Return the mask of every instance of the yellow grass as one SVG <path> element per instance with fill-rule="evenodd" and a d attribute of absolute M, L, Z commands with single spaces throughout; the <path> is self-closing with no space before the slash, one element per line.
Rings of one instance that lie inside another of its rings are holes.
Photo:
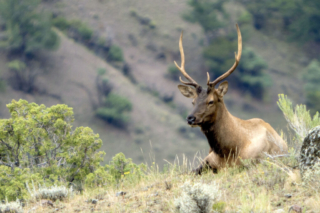
<path fill-rule="evenodd" d="M 257 164 L 250 161 L 244 161 L 244 168 L 232 167 L 221 170 L 217 175 L 209 171 L 200 176 L 196 176 L 190 173 L 190 166 L 185 158 L 179 165 L 177 159 L 174 163 L 169 164 L 169 168 L 164 172 L 160 172 L 158 168 L 152 163 L 148 168 L 148 172 L 138 184 L 128 181 L 125 177 L 117 184 L 101 187 L 87 187 L 82 194 L 75 194 L 66 201 L 55 201 L 54 207 L 48 206 L 41 206 L 41 201 L 35 202 L 30 202 L 23 208 L 27 212 L 122 212 L 173 212 L 175 209 L 174 204 L 174 200 L 181 195 L 182 191 L 180 187 L 187 181 L 193 182 L 198 181 L 209 184 L 214 181 L 218 184 L 221 192 L 221 199 L 218 203 L 214 204 L 215 208 L 221 209 L 217 212 L 273 212 L 280 209 L 287 213 L 292 205 L 297 205 L 303 208 L 303 212 L 319 212 L 320 196 L 317 192 L 301 184 L 298 170 L 294 170 L 291 168 L 297 164 L 293 152 L 290 156 L 280 159 L 266 159 Z M 127 193 L 117 197 L 116 193 L 122 191 Z M 92 199 L 98 199 L 97 204 L 92 204 Z"/>

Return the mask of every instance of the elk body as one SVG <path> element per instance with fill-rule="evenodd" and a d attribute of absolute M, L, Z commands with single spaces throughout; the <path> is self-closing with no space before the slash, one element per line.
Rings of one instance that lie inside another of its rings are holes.
<path fill-rule="evenodd" d="M 214 171 L 231 164 L 241 165 L 241 159 L 257 159 L 261 157 L 266 153 L 273 155 L 287 152 L 287 145 L 272 127 L 267 123 L 261 119 L 255 118 L 248 120 L 243 120 L 232 115 L 227 109 L 223 99 L 228 90 L 228 81 L 223 81 L 216 90 L 215 86 L 231 74 L 236 68 L 240 61 L 242 50 L 242 39 L 239 27 L 236 24 L 238 37 L 238 54 L 235 53 L 235 62 L 229 70 L 211 83 L 209 73 L 207 73 L 207 89 L 202 88 L 198 83 L 189 76 L 185 70 L 185 60 L 182 42 L 182 33 L 180 37 L 179 47 L 181 55 L 181 67 L 174 63 L 188 81 L 183 81 L 180 76 L 180 81 L 185 85 L 178 85 L 179 90 L 185 97 L 193 99 L 194 110 L 187 118 L 188 124 L 193 127 L 199 126 L 201 130 L 207 137 L 210 148 L 209 154 L 195 171 L 200 175 L 204 165 L 210 166 Z"/>

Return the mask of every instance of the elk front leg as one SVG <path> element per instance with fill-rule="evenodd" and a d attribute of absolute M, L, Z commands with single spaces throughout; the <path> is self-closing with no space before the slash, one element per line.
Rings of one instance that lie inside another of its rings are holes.
<path fill-rule="evenodd" d="M 221 160 L 219 156 L 215 153 L 212 151 L 211 151 L 208 156 L 204 159 L 198 167 L 192 171 L 196 174 L 201 175 L 202 171 L 205 166 L 209 166 L 214 172 L 218 170 L 221 166 Z"/>

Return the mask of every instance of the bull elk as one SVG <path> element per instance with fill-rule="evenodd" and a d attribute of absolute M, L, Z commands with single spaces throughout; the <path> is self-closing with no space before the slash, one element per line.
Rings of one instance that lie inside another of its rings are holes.
<path fill-rule="evenodd" d="M 182 32 L 180 37 L 179 46 L 181 57 L 181 68 L 174 62 L 176 66 L 188 81 L 183 81 L 180 76 L 180 81 L 185 85 L 178 85 L 178 88 L 185 97 L 193 99 L 194 110 L 187 118 L 188 124 L 193 127 L 199 126 L 207 138 L 210 148 L 209 154 L 195 171 L 197 174 L 201 174 L 204 165 L 209 165 L 213 170 L 217 170 L 230 164 L 241 165 L 241 159 L 257 159 L 263 156 L 264 152 L 272 155 L 286 153 L 288 148 L 287 145 L 272 127 L 267 123 L 261 119 L 255 118 L 248 120 L 242 120 L 230 114 L 224 102 L 223 97 L 228 92 L 228 81 L 223 81 L 216 90 L 215 86 L 224 79 L 228 77 L 236 68 L 240 61 L 242 50 L 242 39 L 239 27 L 236 24 L 238 37 L 238 53 L 235 53 L 235 61 L 232 67 L 222 75 L 213 81 L 210 81 L 209 73 L 207 73 L 207 89 L 202 88 L 196 81 L 189 76 L 185 70 L 185 59 L 182 41 Z"/>

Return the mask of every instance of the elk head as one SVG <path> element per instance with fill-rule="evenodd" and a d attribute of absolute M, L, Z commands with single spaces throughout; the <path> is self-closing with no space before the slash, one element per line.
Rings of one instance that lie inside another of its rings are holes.
<path fill-rule="evenodd" d="M 201 126 L 207 123 L 214 123 L 222 108 L 224 108 L 223 96 L 227 93 L 228 87 L 228 82 L 226 81 L 222 82 L 216 90 L 215 87 L 218 83 L 230 75 L 236 68 L 239 63 L 241 57 L 242 49 L 242 39 L 240 30 L 237 24 L 236 26 L 237 27 L 238 41 L 238 54 L 235 53 L 235 62 L 231 68 L 225 73 L 213 81 L 211 83 L 209 73 L 207 73 L 207 89 L 203 89 L 196 81 L 189 76 L 185 70 L 185 61 L 184 52 L 183 48 L 182 41 L 183 34 L 181 34 L 179 42 L 179 46 L 181 57 L 181 67 L 174 61 L 176 67 L 180 70 L 183 75 L 189 82 L 183 81 L 180 76 L 180 81 L 185 85 L 178 85 L 179 90 L 185 97 L 193 99 L 194 110 L 187 118 L 188 124 L 192 126 Z"/>

